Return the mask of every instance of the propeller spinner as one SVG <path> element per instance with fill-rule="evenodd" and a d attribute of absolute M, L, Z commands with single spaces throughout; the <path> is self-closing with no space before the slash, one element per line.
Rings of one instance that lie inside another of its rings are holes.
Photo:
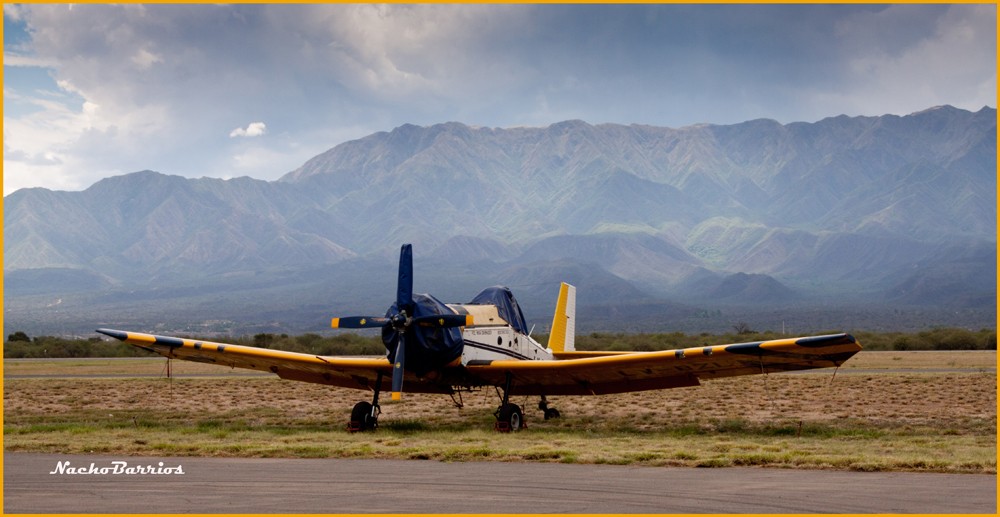
<path fill-rule="evenodd" d="M 473 325 L 472 316 L 455 314 L 437 314 L 417 315 L 420 309 L 414 298 L 412 290 L 413 280 L 412 245 L 405 244 L 401 247 L 398 275 L 396 302 L 389 309 L 384 317 L 364 316 L 333 318 L 331 324 L 332 328 L 383 328 L 383 336 L 397 336 L 394 349 L 385 341 L 390 359 L 393 363 L 392 376 L 392 400 L 400 400 L 402 392 L 403 376 L 406 366 L 407 347 L 417 346 L 422 341 L 416 333 L 426 329 L 445 329 Z M 422 298 L 434 299 L 426 295 L 418 295 Z M 455 358 L 451 357 L 445 363 Z"/>

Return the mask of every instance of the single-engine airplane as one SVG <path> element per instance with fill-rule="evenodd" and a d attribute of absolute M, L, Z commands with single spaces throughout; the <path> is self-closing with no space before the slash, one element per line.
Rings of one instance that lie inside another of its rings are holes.
<path fill-rule="evenodd" d="M 401 248 L 396 299 L 384 316 L 363 316 L 332 318 L 331 327 L 343 329 L 381 328 L 387 356 L 376 358 L 332 357 L 107 329 L 96 331 L 166 357 L 271 372 L 282 378 L 373 391 L 373 399 L 355 404 L 348 427 L 352 432 L 377 428 L 384 377 L 390 377 L 392 398 L 400 399 L 404 384 L 409 392 L 454 394 L 491 386 L 497 388 L 502 402 L 495 413 L 498 431 L 518 431 L 525 423 L 523 410 L 509 400 L 511 396 L 541 396 L 539 406 L 546 419 L 559 416 L 557 409 L 548 406 L 546 395 L 594 395 L 695 386 L 705 379 L 840 366 L 862 348 L 851 334 L 838 334 L 650 352 L 575 351 L 575 287 L 562 283 L 547 345 L 540 344 L 530 336 L 521 310 L 508 287 L 497 286 L 485 289 L 468 304 L 446 304 L 427 294 L 413 293 L 412 247 L 407 243 Z"/>

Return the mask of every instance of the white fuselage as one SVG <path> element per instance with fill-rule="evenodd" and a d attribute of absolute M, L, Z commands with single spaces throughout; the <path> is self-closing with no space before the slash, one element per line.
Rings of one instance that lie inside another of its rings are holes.
<path fill-rule="evenodd" d="M 470 361 L 519 360 L 550 360 L 554 357 L 549 350 L 527 335 L 519 332 L 499 316 L 496 307 L 492 305 L 447 305 L 458 313 L 473 314 L 475 325 L 462 328 L 464 345 L 461 359 L 462 365 L 467 365 Z"/>

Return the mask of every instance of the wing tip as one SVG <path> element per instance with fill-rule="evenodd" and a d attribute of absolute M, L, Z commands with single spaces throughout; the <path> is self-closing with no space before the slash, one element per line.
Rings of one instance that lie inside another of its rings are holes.
<path fill-rule="evenodd" d="M 124 341 L 128 339 L 128 334 L 127 332 L 110 329 L 100 328 L 95 331 L 100 333 L 119 340 Z"/>
<path fill-rule="evenodd" d="M 800 346 L 814 348 L 838 345 L 842 344 L 847 345 L 853 344 L 860 348 L 860 344 L 854 336 L 848 333 L 833 334 L 817 336 L 809 336 L 796 339 L 795 343 Z"/>

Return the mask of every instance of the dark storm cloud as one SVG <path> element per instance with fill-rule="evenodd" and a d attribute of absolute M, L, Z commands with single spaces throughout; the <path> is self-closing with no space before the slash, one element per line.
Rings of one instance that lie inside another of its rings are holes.
<path fill-rule="evenodd" d="M 108 5 L 5 5 L 5 27 L 12 40 L 5 48 L 5 103 L 15 108 L 5 114 L 5 192 L 32 184 L 82 188 L 100 176 L 146 168 L 187 175 L 278 177 L 311 156 L 345 140 L 408 123 L 425 125 L 451 120 L 486 126 L 545 125 L 575 117 L 590 122 L 640 123 L 675 127 L 702 122 L 723 124 L 764 117 L 788 122 L 840 115 L 905 114 L 943 103 L 974 110 L 995 100 L 996 10 L 994 5 L 513 5 L 502 4 Z M 46 156 L 46 161 L 15 161 L 17 156 Z M 230 138 L 253 132 L 253 138 Z"/>

